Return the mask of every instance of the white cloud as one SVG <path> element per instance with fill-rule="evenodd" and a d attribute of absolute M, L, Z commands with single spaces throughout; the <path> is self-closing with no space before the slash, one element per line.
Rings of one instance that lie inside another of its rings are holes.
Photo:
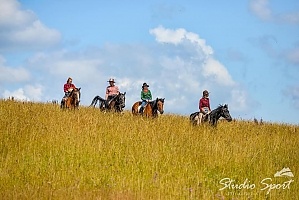
<path fill-rule="evenodd" d="M 27 85 L 24 87 L 24 91 L 26 95 L 29 98 L 33 101 L 41 101 L 43 93 L 43 86 L 39 84 L 35 85 Z"/>
<path fill-rule="evenodd" d="M 15 68 L 8 66 L 5 65 L 6 61 L 0 54 L 0 83 L 11 82 L 21 82 L 26 81 L 30 79 L 30 73 L 25 69 L 23 67 Z"/>
<path fill-rule="evenodd" d="M 3 27 L 9 29 L 14 29 L 25 26 L 29 24 L 33 21 L 34 21 L 36 17 L 35 16 L 32 11 L 26 10 L 21 10 L 20 6 L 21 7 L 19 2 L 15 0 L 0 0 L 0 5 L 1 3 L 0 10 L 0 27 Z"/>
<path fill-rule="evenodd" d="M 248 95 L 244 90 L 234 89 L 231 91 L 232 101 L 231 99 L 231 104 L 235 106 L 231 109 L 233 110 L 240 111 L 249 109 L 247 99 L 248 99 Z"/>
<path fill-rule="evenodd" d="M 205 40 L 201 39 L 197 34 L 191 32 L 187 32 L 185 29 L 181 28 L 175 30 L 167 29 L 162 26 L 158 27 L 150 30 L 150 33 L 154 35 L 156 37 L 156 41 L 160 43 L 171 43 L 177 45 L 184 42 L 184 40 L 187 40 L 194 44 L 195 44 L 207 55 L 213 54 L 213 50 L 210 46 L 206 45 L 206 44 Z"/>
<path fill-rule="evenodd" d="M 184 39 L 186 32 L 184 29 L 178 29 L 175 31 L 168 29 L 163 28 L 165 27 L 160 26 L 158 27 L 150 30 L 150 31 L 151 34 L 155 35 L 157 41 L 161 43 L 170 43 L 177 44 L 181 43 L 182 39 Z"/>
<path fill-rule="evenodd" d="M 13 98 L 17 100 L 28 101 L 41 101 L 42 99 L 42 94 L 43 86 L 39 85 L 25 85 L 24 87 L 20 88 L 17 89 L 13 91 L 5 90 L 2 95 L 5 98 L 15 97 Z"/>
<path fill-rule="evenodd" d="M 12 97 L 17 100 L 27 101 L 31 100 L 24 94 L 24 92 L 23 88 L 20 88 L 14 91 L 11 91 L 5 90 L 2 96 L 5 98 L 10 98 Z"/>
<path fill-rule="evenodd" d="M 49 29 L 38 20 L 36 20 L 32 22 L 32 24 L 24 29 L 17 31 L 13 32 L 9 37 L 14 40 L 15 40 L 15 44 L 16 43 L 23 45 L 27 45 L 31 44 L 41 46 L 45 46 L 57 43 L 60 39 L 60 35 L 57 31 Z"/>
<path fill-rule="evenodd" d="M 203 75 L 209 80 L 215 80 L 219 85 L 232 86 L 234 85 L 234 82 L 231 77 L 226 68 L 218 61 L 212 58 L 208 58 L 210 59 L 207 59 L 205 65 L 204 63 L 203 71 Z"/>
<path fill-rule="evenodd" d="M 14 0 L 0 0 L 0 51 L 15 50 L 23 50 L 42 49 L 56 44 L 60 41 L 61 37 L 60 33 L 57 30 L 46 27 L 31 11 L 22 9 L 18 1 Z"/>
<path fill-rule="evenodd" d="M 269 0 L 251 0 L 249 6 L 250 9 L 254 15 L 255 15 L 262 20 L 267 21 L 273 21 L 279 23 L 283 23 L 298 24 L 299 22 L 299 12 L 295 12 L 293 13 L 287 12 L 282 14 L 278 14 L 278 13 L 273 11 L 269 5 Z"/>
<path fill-rule="evenodd" d="M 230 102 L 233 110 L 241 112 L 249 109 L 251 101 L 245 90 L 237 85 L 224 65 L 213 57 L 213 48 L 206 44 L 206 41 L 198 36 L 198 34 L 181 29 L 171 30 L 160 26 L 149 31 L 156 37 L 156 41 L 163 44 L 168 44 L 169 49 L 173 49 L 174 56 L 171 57 L 172 53 L 161 56 L 160 63 L 164 70 L 162 70 L 161 75 L 163 80 L 170 80 L 168 81 L 163 81 L 165 87 L 161 94 L 167 95 L 168 92 L 173 94 L 169 101 L 173 104 L 172 108 L 177 108 L 179 107 L 174 105 L 194 105 L 194 109 L 197 109 L 198 98 L 200 97 L 203 89 L 207 89 L 212 92 L 211 101 L 216 105 L 226 102 Z M 172 44 L 176 47 L 170 45 Z"/>
<path fill-rule="evenodd" d="M 253 13 L 257 16 L 263 20 L 270 20 L 272 17 L 272 12 L 269 7 L 268 4 L 268 0 L 251 0 L 250 3 L 250 8 Z"/>

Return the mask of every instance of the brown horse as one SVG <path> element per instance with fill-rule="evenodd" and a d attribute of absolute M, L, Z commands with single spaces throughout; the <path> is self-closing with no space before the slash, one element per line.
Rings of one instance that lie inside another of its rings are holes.
<path fill-rule="evenodd" d="M 161 114 L 165 113 L 164 112 L 164 102 L 165 98 L 157 98 L 156 100 L 149 102 L 146 104 L 142 113 L 139 112 L 139 106 L 141 105 L 141 101 L 135 102 L 132 107 L 132 113 L 133 115 L 137 115 L 139 114 L 148 117 L 157 117 L 158 115 L 158 111 Z"/>
<path fill-rule="evenodd" d="M 61 108 L 66 109 L 64 108 L 70 109 L 74 109 L 79 108 L 80 98 L 81 95 L 80 90 L 82 88 L 74 88 L 70 94 L 65 101 L 61 103 Z"/>

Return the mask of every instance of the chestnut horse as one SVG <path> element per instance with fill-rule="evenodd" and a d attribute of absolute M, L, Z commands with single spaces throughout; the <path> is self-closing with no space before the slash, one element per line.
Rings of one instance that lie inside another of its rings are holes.
<path fill-rule="evenodd" d="M 69 96 L 65 101 L 66 102 L 61 102 L 61 108 L 63 109 L 67 108 L 68 109 L 74 109 L 79 108 L 80 98 L 81 95 L 80 90 L 82 88 L 74 88 L 71 92 Z"/>
<path fill-rule="evenodd" d="M 133 115 L 137 115 L 139 114 L 143 115 L 147 117 L 157 117 L 158 115 L 158 111 L 161 114 L 165 113 L 164 112 L 164 102 L 165 98 L 158 98 L 155 100 L 147 103 L 144 108 L 142 113 L 139 112 L 139 109 L 142 102 L 140 101 L 134 103 L 132 107 L 132 113 Z"/>

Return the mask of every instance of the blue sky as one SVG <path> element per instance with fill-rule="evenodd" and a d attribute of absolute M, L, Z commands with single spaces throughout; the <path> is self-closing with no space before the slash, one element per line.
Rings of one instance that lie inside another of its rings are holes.
<path fill-rule="evenodd" d="M 95 0 L 0 0 L 0 98 L 6 98 L 13 96 L 21 100 L 26 100 L 47 102 L 55 99 L 60 100 L 63 95 L 63 85 L 68 77 L 72 77 L 75 85 L 82 88 L 82 105 L 89 105 L 93 97 L 97 95 L 104 96 L 108 78 L 114 77 L 122 92 L 127 92 L 126 109 L 130 110 L 132 104 L 140 98 L 140 91 L 143 81 L 148 83 L 154 97 L 165 97 L 165 112 L 186 115 L 198 110 L 198 101 L 204 89 L 209 90 L 212 109 L 227 102 L 232 116 L 238 119 L 261 119 L 272 122 L 299 124 L 299 2 L 294 0 L 281 1 L 277 0 L 222 1 L 184 0 L 161 1 L 113 0 L 109 1 Z"/>

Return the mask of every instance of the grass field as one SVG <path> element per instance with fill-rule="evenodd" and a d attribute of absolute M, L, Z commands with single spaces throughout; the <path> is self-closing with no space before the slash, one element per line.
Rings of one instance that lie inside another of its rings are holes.
<path fill-rule="evenodd" d="M 299 199 L 299 127 L 294 125 L 267 123 L 259 125 L 252 122 L 236 120 L 230 123 L 221 121 L 216 128 L 205 126 L 198 127 L 190 125 L 187 116 L 164 114 L 159 119 L 149 119 L 133 116 L 128 111 L 123 114 L 103 113 L 96 109 L 83 107 L 75 111 L 61 111 L 57 105 L 37 103 L 26 103 L 4 100 L 0 100 L 0 199 L 293 199 Z M 289 167 L 295 177 L 274 177 L 275 173 L 285 167 Z"/>

